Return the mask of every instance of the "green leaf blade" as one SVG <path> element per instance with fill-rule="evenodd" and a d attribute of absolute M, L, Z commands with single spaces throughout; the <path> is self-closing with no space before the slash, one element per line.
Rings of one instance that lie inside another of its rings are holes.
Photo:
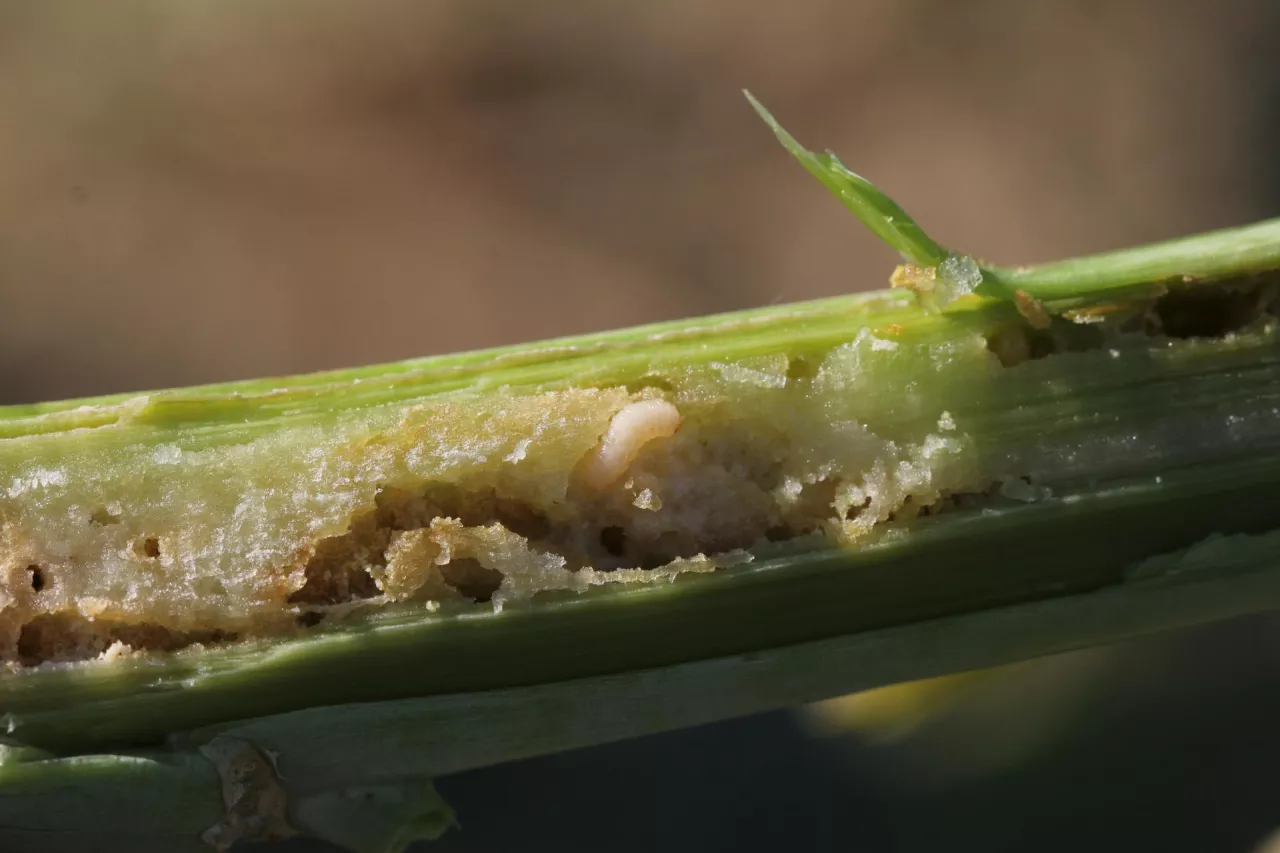
<path fill-rule="evenodd" d="M 750 92 L 744 92 L 751 105 L 770 128 L 787 151 L 842 202 L 859 220 L 882 240 L 900 253 L 908 262 L 922 266 L 934 267 L 946 260 L 951 253 L 930 238 L 900 206 L 870 182 L 846 167 L 833 152 L 817 153 L 808 150 L 797 141 Z"/>

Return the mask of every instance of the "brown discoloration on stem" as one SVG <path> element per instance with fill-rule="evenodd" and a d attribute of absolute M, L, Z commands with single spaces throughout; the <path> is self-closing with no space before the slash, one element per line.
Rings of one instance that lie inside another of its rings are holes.
<path fill-rule="evenodd" d="M 218 736 L 200 748 L 200 752 L 215 765 L 221 779 L 225 817 L 202 834 L 201 839 L 216 850 L 224 852 L 240 841 L 260 842 L 282 840 L 299 834 L 289 824 L 287 818 L 287 796 L 272 757 L 247 740 L 223 736 Z"/>
<path fill-rule="evenodd" d="M 1033 328 L 1039 330 L 1048 330 L 1052 323 L 1051 317 L 1045 305 L 1037 299 L 1024 291 L 1019 290 L 1014 292 L 1014 303 L 1018 312 L 1029 324 Z"/>

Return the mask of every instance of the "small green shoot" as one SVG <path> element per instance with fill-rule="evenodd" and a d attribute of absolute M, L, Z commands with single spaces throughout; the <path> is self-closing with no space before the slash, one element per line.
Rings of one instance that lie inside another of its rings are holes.
<path fill-rule="evenodd" d="M 751 93 L 743 91 L 755 110 L 771 129 L 786 150 L 826 187 L 878 237 L 901 254 L 908 263 L 920 266 L 933 267 L 942 263 L 951 254 L 928 236 L 900 206 L 866 179 L 848 169 L 832 152 L 816 153 L 805 148 L 779 124 L 773 116 Z"/>
<path fill-rule="evenodd" d="M 901 254 L 906 263 L 896 271 L 891 281 L 894 286 L 912 290 L 925 308 L 936 309 L 974 291 L 983 282 L 983 271 L 972 258 L 949 251 L 930 238 L 898 204 L 866 179 L 850 170 L 831 152 L 815 153 L 800 145 L 750 92 L 743 92 L 753 107 L 788 151 L 878 237 Z"/>

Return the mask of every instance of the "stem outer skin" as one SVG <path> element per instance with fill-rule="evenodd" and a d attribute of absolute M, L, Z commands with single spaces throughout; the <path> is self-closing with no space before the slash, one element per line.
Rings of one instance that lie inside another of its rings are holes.
<path fill-rule="evenodd" d="M 228 771 L 211 758 L 211 746 L 240 741 L 270 758 L 285 798 L 288 824 L 364 853 L 396 853 L 415 838 L 435 837 L 454 820 L 429 785 L 440 774 L 752 713 L 881 685 L 989 666 L 1280 607 L 1280 536 L 1267 506 L 1280 476 L 1280 440 L 1269 395 L 1280 367 L 1274 327 L 1218 343 L 1117 353 L 1113 372 L 1084 369 L 1078 353 L 1015 368 L 1042 408 L 1019 408 L 1012 397 L 973 395 L 991 441 L 973 451 L 994 456 L 1044 433 L 1069 444 L 1074 426 L 1114 426 L 1116 440 L 1147 411 L 1173 416 L 1198 403 L 1230 412 L 1255 433 L 1224 430 L 1204 452 L 1172 442 L 1158 474 L 1114 475 L 1058 488 L 1049 496 L 923 519 L 855 550 L 762 552 L 756 563 L 654 586 L 551 596 L 509 606 L 503 613 L 455 612 L 429 617 L 405 608 L 295 641 L 258 643 L 115 665 L 42 669 L 0 679 L 0 709 L 9 730 L 0 753 L 0 848 L 7 850 L 197 850 L 242 800 L 227 794 Z M 530 345 L 305 376 L 0 409 L 0 436 L 16 454 L 37 439 L 54 452 L 90 448 L 107 456 L 124 446 L 180 436 L 188 450 L 217 446 L 300 425 L 331 423 L 343 413 L 425 397 L 622 385 L 660 370 L 768 355 L 809 356 L 849 343 L 861 328 L 892 334 L 899 346 L 944 347 L 1020 319 L 1013 297 L 1020 292 L 1054 316 L 1280 271 L 1280 220 L 1025 270 L 983 266 L 975 292 L 924 316 L 905 293 L 845 297 Z M 752 100 L 785 147 L 909 262 L 932 269 L 959 258 L 933 241 L 897 205 L 830 155 L 814 155 L 801 147 Z M 1145 395 L 1139 407 L 1105 381 L 1134 370 L 1127 394 Z"/>
<path fill-rule="evenodd" d="M 1277 547 L 1273 537 L 1247 537 L 1229 573 L 1172 574 L 1103 591 L 1023 604 L 754 653 L 525 688 L 310 709 L 231 724 L 175 737 L 171 750 L 140 755 L 37 760 L 0 766 L 0 842 L 6 851 L 93 851 L 109 840 L 136 851 L 209 850 L 198 837 L 220 818 L 221 782 L 211 763 L 197 755 L 199 746 L 221 736 L 239 738 L 277 755 L 281 778 L 297 804 L 293 813 L 300 828 L 361 853 L 398 853 L 412 839 L 439 837 L 454 817 L 429 788 L 431 778 L 478 767 L 761 712 L 882 685 L 1002 664 L 1280 607 L 1280 573 L 1274 570 Z M 1176 566 L 1183 555 L 1166 555 L 1165 561 Z M 61 807 L 48 808 L 54 794 Z"/>

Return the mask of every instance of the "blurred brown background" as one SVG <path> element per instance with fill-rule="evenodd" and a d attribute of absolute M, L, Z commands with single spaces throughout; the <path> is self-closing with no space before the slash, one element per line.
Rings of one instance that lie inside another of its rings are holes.
<path fill-rule="evenodd" d="M 1003 263 L 1043 260 L 1245 221 L 1268 212 L 1274 189 L 1267 134 L 1273 121 L 1273 4 L 1235 0 L 1211 3 L 823 0 L 749 6 L 724 0 L 518 4 L 507 1 L 167 0 L 29 3 L 0 3 L 0 349 L 4 398 L 27 400 L 334 367 L 510 342 L 884 285 L 894 260 L 787 158 L 738 93 L 749 87 L 811 147 L 831 147 L 895 196 L 942 241 Z"/>
<path fill-rule="evenodd" d="M 717 0 L 602 2 L 246 0 L 0 3 L 0 400 L 12 402 L 309 370 L 483 346 L 882 286 L 895 261 L 784 155 L 738 92 L 750 87 L 805 144 L 832 149 L 891 193 L 942 242 L 1005 263 L 1044 260 L 1244 222 L 1280 211 L 1275 142 L 1280 123 L 1279 10 L 1268 0 L 1031 2 L 1027 0 L 809 0 L 755 5 Z M 783 714 L 485 771 L 441 783 L 466 826 L 439 850 L 846 850 L 1251 850 L 1280 820 L 1280 794 L 1270 777 L 1280 755 L 1274 621 L 1254 621 L 1031 665 L 984 683 L 910 742 L 875 745 L 854 735 L 817 740 Z M 1029 723 L 1033 736 L 1008 759 L 1011 726 Z"/>

